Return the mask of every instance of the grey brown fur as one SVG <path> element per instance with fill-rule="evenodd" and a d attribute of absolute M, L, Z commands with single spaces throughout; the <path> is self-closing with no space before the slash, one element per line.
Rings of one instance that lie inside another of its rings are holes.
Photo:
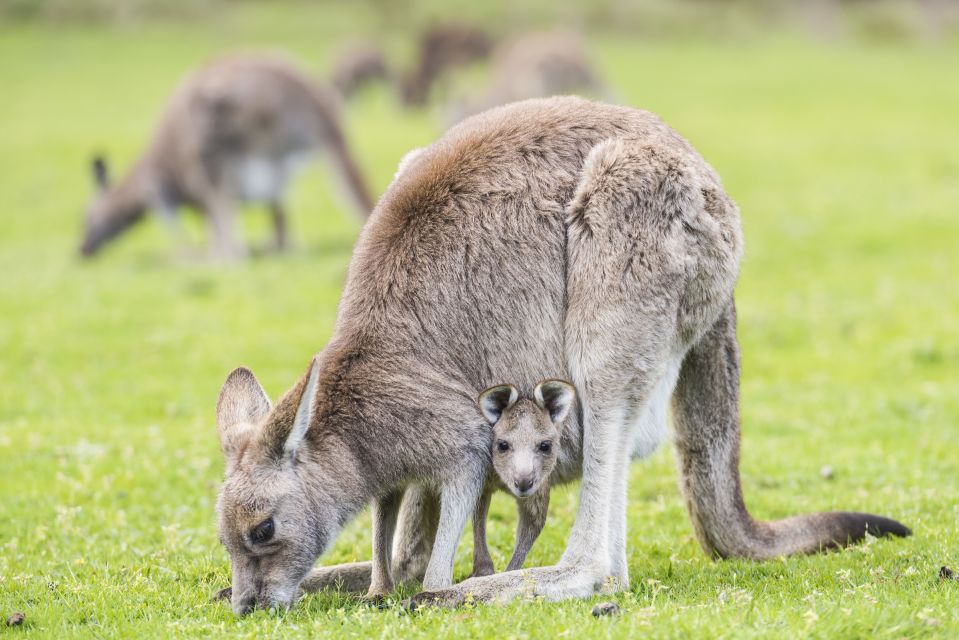
<path fill-rule="evenodd" d="M 390 561 L 377 560 L 393 582 L 414 573 L 429 558 L 419 603 L 506 600 L 530 594 L 550 599 L 590 596 L 606 586 L 626 587 L 626 473 L 637 431 L 656 432 L 648 426 L 673 398 L 680 466 L 691 515 L 703 546 L 714 555 L 760 558 L 847 543 L 866 532 L 906 534 L 909 530 L 894 521 L 860 514 L 818 514 L 769 523 L 754 522 L 743 506 L 738 473 L 738 361 L 732 296 L 742 251 L 739 215 L 715 173 L 684 139 L 650 113 L 570 97 L 509 104 L 464 121 L 407 163 L 382 198 L 357 242 L 332 338 L 294 388 L 267 412 L 263 392 L 245 369 L 233 374 L 224 386 L 217 418 L 228 468 L 218 504 L 220 532 L 232 558 L 234 611 L 292 603 L 304 578 L 344 525 L 373 499 L 394 510 L 394 492 L 407 488 L 396 517 L 380 518 L 385 525 L 398 524 Z M 525 396 L 544 378 L 564 378 L 575 384 L 581 406 L 567 420 L 583 433 L 583 472 L 578 513 L 565 552 L 557 565 L 471 578 L 452 587 L 452 562 L 459 536 L 480 495 L 491 461 L 489 428 L 474 400 L 485 387 L 510 379 Z M 262 548 L 249 538 L 269 517 L 275 521 L 275 538 Z M 429 541 L 438 492 L 439 515 L 431 551 Z M 336 567 L 323 569 L 330 578 L 312 586 L 335 583 Z"/>
<path fill-rule="evenodd" d="M 180 205 L 193 206 L 209 219 L 215 253 L 224 260 L 242 258 L 247 250 L 236 238 L 234 212 L 244 201 L 268 204 L 274 221 L 276 248 L 284 249 L 288 241 L 283 195 L 291 175 L 315 151 L 327 151 L 358 211 L 365 220 L 374 205 L 358 168 L 348 148 L 329 92 L 316 84 L 285 59 L 269 55 L 234 55 L 217 60 L 189 75 L 175 91 L 165 109 L 148 148 L 122 180 L 111 185 L 104 162 L 99 159 L 94 164 L 97 192 L 88 212 L 81 252 L 88 257 L 153 210 L 177 233 L 181 233 L 174 216 Z"/>

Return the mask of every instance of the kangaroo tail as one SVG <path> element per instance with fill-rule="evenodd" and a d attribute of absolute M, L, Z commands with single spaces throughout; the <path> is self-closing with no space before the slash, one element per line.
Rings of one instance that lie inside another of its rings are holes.
<path fill-rule="evenodd" d="M 686 501 L 697 537 L 706 551 L 717 558 L 738 557 L 764 559 L 797 553 L 812 553 L 862 540 L 868 534 L 874 536 L 909 536 L 911 530 L 897 521 L 882 516 L 844 511 L 809 514 L 768 522 L 754 520 L 746 508 L 742 495 L 739 471 L 739 387 L 740 365 L 734 305 L 731 301 L 727 309 L 715 324 L 690 351 L 685 358 L 673 397 L 677 447 L 681 478 Z"/>
<path fill-rule="evenodd" d="M 363 220 L 369 217 L 375 204 L 357 163 L 349 147 L 338 116 L 335 98 L 319 87 L 312 87 L 318 116 L 323 127 L 324 141 L 334 168 L 337 172 L 345 188 L 346 193 Z"/>
<path fill-rule="evenodd" d="M 328 140 L 331 158 L 334 166 L 339 174 L 349 196 L 358 212 L 364 220 L 369 217 L 375 205 L 364 179 L 356 162 L 351 153 L 341 130 L 337 127 L 336 131 L 332 134 Z"/>

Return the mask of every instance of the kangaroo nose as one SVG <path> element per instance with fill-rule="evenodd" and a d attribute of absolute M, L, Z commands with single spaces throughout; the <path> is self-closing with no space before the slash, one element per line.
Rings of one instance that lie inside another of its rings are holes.
<path fill-rule="evenodd" d="M 232 608 L 236 616 L 243 616 L 251 612 L 256 604 L 256 597 L 253 595 L 249 595 L 242 598 L 234 598 L 232 602 Z"/>
<path fill-rule="evenodd" d="M 514 485 L 519 492 L 524 494 L 532 488 L 533 484 L 533 476 L 525 476 L 515 480 Z"/>

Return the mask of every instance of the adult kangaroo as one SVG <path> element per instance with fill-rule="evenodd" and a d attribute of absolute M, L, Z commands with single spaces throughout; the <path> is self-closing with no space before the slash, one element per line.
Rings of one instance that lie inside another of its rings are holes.
<path fill-rule="evenodd" d="M 88 210 L 80 253 L 88 257 L 98 253 L 104 245 L 144 218 L 147 210 L 154 209 L 175 233 L 182 236 L 174 214 L 181 205 L 193 206 L 209 219 L 215 254 L 224 259 L 241 259 L 248 251 L 237 239 L 235 211 L 243 203 L 264 203 L 270 208 L 275 234 L 275 248 L 285 250 L 288 240 L 284 194 L 295 171 L 315 152 L 327 152 L 360 216 L 365 220 L 374 205 L 359 169 L 348 146 L 330 90 L 314 82 L 293 63 L 280 56 L 264 54 L 237 54 L 219 58 L 188 75 L 171 96 L 148 148 L 121 180 L 112 184 L 104 159 L 94 159 L 93 170 L 96 194 Z"/>
<path fill-rule="evenodd" d="M 374 507 L 374 581 L 422 576 L 424 558 L 429 558 L 423 601 L 455 604 L 470 594 L 478 600 L 507 599 L 530 593 L 552 599 L 590 596 L 605 584 L 628 585 L 626 554 L 627 469 L 638 431 L 656 437 L 672 397 L 682 484 L 698 538 L 710 555 L 761 559 L 841 545 L 870 533 L 908 535 L 904 525 L 879 516 L 842 512 L 814 514 L 772 522 L 755 521 L 744 507 L 739 480 L 739 361 L 732 293 L 743 248 L 738 213 L 715 173 L 684 139 L 650 113 L 573 98 L 548 98 L 512 104 L 472 117 L 405 162 L 364 228 L 356 246 L 332 339 L 275 410 L 247 370 L 234 371 L 221 393 L 217 419 L 228 469 L 219 502 L 221 536 L 232 556 L 234 611 L 293 602 L 299 587 L 312 590 L 342 579 L 350 585 L 370 584 L 368 563 L 309 570 L 342 526 L 372 500 Z M 437 518 L 436 486 L 475 474 L 477 462 L 490 469 L 490 430 L 474 400 L 483 389 L 507 379 L 526 395 L 544 378 L 570 379 L 581 400 L 567 424 L 583 433 L 583 471 L 579 511 L 559 565 L 473 578 L 448 588 L 433 589 L 438 567 L 445 569 L 481 486 L 441 494 Z M 401 508 L 396 491 L 407 489 Z"/>

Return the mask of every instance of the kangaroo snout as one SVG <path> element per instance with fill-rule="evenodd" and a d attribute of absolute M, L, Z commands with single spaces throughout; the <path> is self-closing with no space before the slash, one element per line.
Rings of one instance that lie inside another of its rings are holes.
<path fill-rule="evenodd" d="M 232 598 L 232 607 L 235 615 L 239 616 L 243 616 L 248 614 L 256 608 L 267 610 L 285 608 L 290 608 L 293 604 L 296 598 L 283 593 L 273 592 L 268 589 L 264 589 L 258 594 L 249 592 L 238 598 Z"/>
<path fill-rule="evenodd" d="M 535 483 L 534 476 L 530 474 L 515 478 L 513 484 L 518 495 L 525 496 L 530 494 Z"/>
<path fill-rule="evenodd" d="M 97 246 L 93 239 L 87 238 L 82 243 L 79 248 L 79 253 L 82 258 L 89 258 L 93 256 L 97 251 Z"/>
<path fill-rule="evenodd" d="M 232 608 L 236 616 L 243 616 L 251 612 L 254 608 L 257 602 L 257 599 L 255 595 L 250 593 L 239 597 L 234 596 L 231 599 Z"/>

